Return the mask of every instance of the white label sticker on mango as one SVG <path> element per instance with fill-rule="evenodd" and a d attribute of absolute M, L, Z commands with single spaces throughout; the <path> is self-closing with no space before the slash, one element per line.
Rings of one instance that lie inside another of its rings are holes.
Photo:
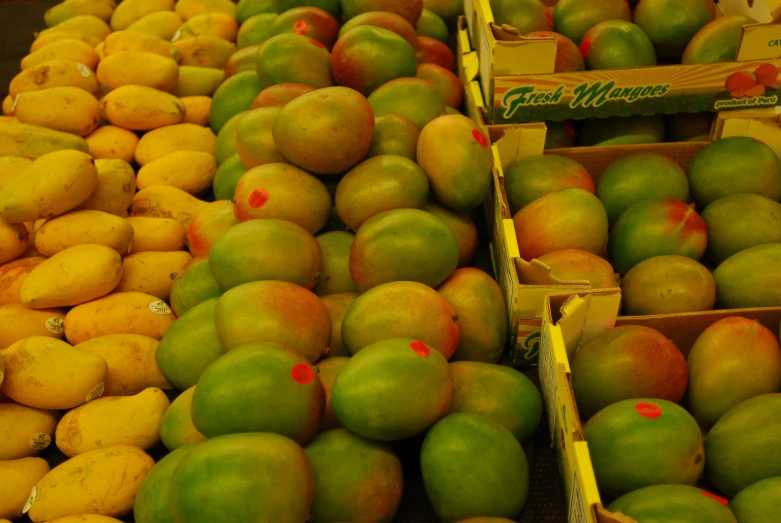
<path fill-rule="evenodd" d="M 90 76 L 91 72 L 91 70 L 85 65 L 81 63 L 77 63 L 77 69 L 82 76 L 86 78 Z"/>
<path fill-rule="evenodd" d="M 37 491 L 36 492 L 36 487 L 33 487 L 31 492 L 22 510 L 22 514 L 26 514 L 29 511 L 33 504 L 35 500 Z"/>
<path fill-rule="evenodd" d="M 44 433 L 35 434 L 30 437 L 29 443 L 31 448 L 35 450 L 41 450 L 45 449 L 49 446 L 51 442 L 51 438 L 48 434 Z"/>
<path fill-rule="evenodd" d="M 51 332 L 56 334 L 60 334 L 64 332 L 64 320 L 61 318 L 54 317 L 46 320 L 45 324 L 47 329 Z"/>
<path fill-rule="evenodd" d="M 104 382 L 101 382 L 94 388 L 90 391 L 86 398 L 86 402 L 88 402 L 99 397 L 103 394 L 105 386 Z"/>
<path fill-rule="evenodd" d="M 161 315 L 166 315 L 171 314 L 171 310 L 167 304 L 163 301 L 157 301 L 150 303 L 149 308 L 153 313 Z"/>
<path fill-rule="evenodd" d="M 175 42 L 180 39 L 181 35 L 181 30 L 177 30 L 174 34 L 171 39 L 171 42 Z"/>
<path fill-rule="evenodd" d="M 17 94 L 14 99 L 13 103 L 11 107 L 11 112 L 14 112 L 17 106 L 19 99 L 20 94 Z"/>

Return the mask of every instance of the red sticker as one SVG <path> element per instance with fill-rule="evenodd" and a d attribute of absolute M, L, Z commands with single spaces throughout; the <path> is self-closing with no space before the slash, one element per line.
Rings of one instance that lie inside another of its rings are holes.
<path fill-rule="evenodd" d="M 314 378 L 315 374 L 311 367 L 305 364 L 296 364 L 292 369 L 291 375 L 296 382 L 303 384 L 307 384 L 311 382 Z"/>
<path fill-rule="evenodd" d="M 413 341 L 410 345 L 411 349 L 417 354 L 422 357 L 428 357 L 430 354 L 430 350 L 428 346 L 424 343 L 420 341 Z"/>
<path fill-rule="evenodd" d="M 551 13 L 549 9 L 546 9 L 546 18 L 549 25 L 552 29 L 554 26 L 554 21 L 552 17 Z"/>
<path fill-rule="evenodd" d="M 269 198 L 269 192 L 265 189 L 255 189 L 250 195 L 248 200 L 249 204 L 252 208 L 258 208 L 262 206 L 267 202 Z"/>
<path fill-rule="evenodd" d="M 587 38 L 582 41 L 582 42 L 580 46 L 580 51 L 583 57 L 586 58 L 589 52 L 591 44 L 591 39 Z"/>
<path fill-rule="evenodd" d="M 305 20 L 299 20 L 294 24 L 293 29 L 293 33 L 301 35 L 305 35 L 309 26 Z"/>
<path fill-rule="evenodd" d="M 472 134 L 474 138 L 481 146 L 486 147 L 488 146 L 488 141 L 484 134 L 480 131 L 476 129 L 472 131 Z"/>
<path fill-rule="evenodd" d="M 325 47 L 322 43 L 314 39 L 310 38 L 309 37 L 309 41 L 314 45 L 318 47 L 323 48 Z"/>
<path fill-rule="evenodd" d="M 654 419 L 659 418 L 662 414 L 661 409 L 657 405 L 650 403 L 643 402 L 635 404 L 635 410 L 641 415 L 647 418 Z"/>
<path fill-rule="evenodd" d="M 569 121 L 565 120 L 562 122 L 566 131 L 569 135 L 574 137 L 575 135 L 575 130 L 571 123 Z"/>
<path fill-rule="evenodd" d="M 721 497 L 709 492 L 705 490 L 701 490 L 702 493 L 708 497 L 714 500 L 723 505 L 728 505 L 729 501 Z"/>

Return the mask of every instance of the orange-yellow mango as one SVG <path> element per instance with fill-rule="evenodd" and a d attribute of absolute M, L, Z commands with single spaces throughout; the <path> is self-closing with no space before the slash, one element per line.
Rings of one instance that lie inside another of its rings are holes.
<path fill-rule="evenodd" d="M 236 10 L 236 5 L 229 0 L 179 0 L 176 4 L 175 9 L 178 14 L 186 21 L 204 13 L 219 12 L 225 13 L 235 18 Z"/>
<path fill-rule="evenodd" d="M 32 159 L 19 156 L 0 156 L 0 190 L 12 180 L 23 173 L 32 163 Z"/>
<path fill-rule="evenodd" d="M 89 154 L 95 159 L 115 159 L 122 160 L 129 163 L 133 161 L 134 153 L 139 140 L 138 136 L 133 132 L 123 128 L 111 125 L 106 125 L 98 128 L 85 138 L 89 148 Z"/>
<path fill-rule="evenodd" d="M 142 252 L 129 255 L 124 260 L 124 270 L 122 278 L 114 292 L 140 292 L 154 296 L 166 301 L 169 299 L 171 286 L 176 276 L 181 270 L 193 257 L 185 251 L 171 251 L 167 252 Z"/>
<path fill-rule="evenodd" d="M 215 156 L 206 152 L 196 151 L 176 151 L 145 165 L 138 171 L 136 183 L 139 190 L 156 185 L 166 185 L 176 187 L 192 195 L 199 195 L 211 187 L 217 167 Z"/>
<path fill-rule="evenodd" d="M 179 98 L 163 91 L 140 85 L 124 85 L 105 95 L 101 103 L 103 113 L 109 122 L 123 128 L 133 130 L 150 130 L 165 126 L 181 123 L 184 119 L 185 109 Z"/>
<path fill-rule="evenodd" d="M 131 213 L 133 217 L 140 216 L 170 218 L 176 219 L 186 232 L 194 215 L 208 203 L 197 198 L 182 190 L 172 186 L 164 185 L 153 185 L 139 191 L 133 198 Z"/>
<path fill-rule="evenodd" d="M 58 30 L 36 38 L 31 45 L 29 52 L 32 53 L 53 42 L 59 40 L 68 39 L 81 40 L 90 45 L 90 47 L 94 48 L 103 41 L 93 36 L 82 34 L 71 31 Z"/>
<path fill-rule="evenodd" d="M 15 116 L 23 123 L 38 125 L 59 131 L 75 134 L 79 136 L 86 136 L 96 129 L 101 120 L 100 105 L 97 99 L 90 93 L 77 87 L 62 86 L 39 90 L 23 92 L 17 95 L 15 103 Z"/>
<path fill-rule="evenodd" d="M 197 125 L 204 126 L 208 126 L 212 100 L 209 96 L 188 96 L 180 98 L 185 107 L 185 119 L 183 123 L 191 123 Z"/>
<path fill-rule="evenodd" d="M 51 470 L 45 459 L 34 457 L 27 457 L 22 459 L 10 460 L 0 460 L 0 476 L 3 481 L 3 488 L 0 492 L 0 518 L 16 519 L 20 516 L 34 485 L 46 474 Z"/>
<path fill-rule="evenodd" d="M 178 83 L 172 93 L 179 97 L 202 96 L 211 97 L 222 82 L 226 76 L 222 70 L 209 67 L 204 67 L 181 65 L 179 69 Z"/>
<path fill-rule="evenodd" d="M 183 40 L 191 37 L 207 35 L 219 37 L 232 42 L 236 41 L 239 26 L 237 21 L 232 15 L 221 12 L 207 12 L 191 18 L 182 25 L 172 39 L 172 41 Z"/>
<path fill-rule="evenodd" d="M 60 415 L 56 411 L 34 408 L 8 401 L 0 404 L 0 459 L 5 460 L 20 459 L 35 456 L 48 446 L 53 439 L 56 426 Z"/>
<path fill-rule="evenodd" d="M 94 72 L 85 65 L 71 60 L 54 60 L 49 62 L 45 62 L 20 72 L 12 80 L 9 86 L 9 95 L 13 97 L 22 92 L 46 89 L 52 87 L 68 86 L 80 88 L 94 95 L 99 94 L 98 82 Z"/>
<path fill-rule="evenodd" d="M 68 31 L 84 35 L 92 36 L 100 41 L 105 39 L 111 33 L 111 29 L 107 23 L 99 18 L 91 15 L 78 15 L 65 20 L 53 27 L 44 30 L 38 33 L 38 37 L 61 31 Z"/>
<path fill-rule="evenodd" d="M 44 21 L 49 28 L 57 25 L 70 18 L 81 15 L 92 15 L 104 21 L 108 21 L 116 7 L 114 0 L 65 0 L 45 11 Z"/>
<path fill-rule="evenodd" d="M 179 55 L 177 50 L 170 42 L 149 34 L 132 31 L 118 31 L 111 34 L 105 39 L 103 51 L 106 57 L 122 52 L 147 52 L 157 54 L 164 57 L 179 61 Z"/>
<path fill-rule="evenodd" d="M 29 233 L 23 224 L 11 224 L 4 221 L 0 220 L 0 263 L 6 263 L 22 255 L 26 250 L 29 244 Z"/>
<path fill-rule="evenodd" d="M 168 92 L 176 86 L 178 81 L 178 64 L 173 60 L 154 53 L 142 52 L 123 52 L 109 55 L 99 63 L 96 73 L 98 82 L 105 93 L 126 85 L 135 85 L 144 86 Z"/>
<path fill-rule="evenodd" d="M 167 41 L 170 41 L 173 36 L 184 21 L 175 11 L 159 11 L 149 14 L 139 19 L 125 30 L 144 33 L 152 35 Z"/>
<path fill-rule="evenodd" d="M 161 218 L 137 216 L 126 218 L 134 230 L 134 237 L 131 253 L 178 251 L 183 250 L 185 243 L 185 233 L 179 222 L 171 218 Z"/>
<path fill-rule="evenodd" d="M 21 286 L 31 271 L 47 258 L 41 257 L 28 257 L 22 258 L 0 265 L 0 306 L 12 304 L 21 304 L 20 292 Z"/>
<path fill-rule="evenodd" d="M 125 254 L 129 251 L 133 238 L 133 228 L 126 219 L 99 210 L 76 210 L 46 221 L 35 233 L 35 245 L 37 250 L 46 257 L 50 257 L 76 245 L 91 244 L 102 245 L 110 248 L 121 254 Z"/>
<path fill-rule="evenodd" d="M 64 338 L 63 326 L 65 315 L 64 311 L 60 309 L 47 309 L 37 310 L 29 308 L 19 303 L 0 306 L 0 325 L 4 325 L 0 332 L 0 351 L 21 340 L 33 336 L 45 336 L 60 339 Z"/>
<path fill-rule="evenodd" d="M 223 69 L 231 56 L 235 53 L 237 49 L 235 44 L 222 38 L 214 36 L 204 35 L 178 40 L 173 44 L 180 54 L 180 64 L 183 65 Z"/>
<path fill-rule="evenodd" d="M 111 16 L 110 25 L 113 31 L 125 30 L 135 22 L 152 13 L 160 11 L 172 11 L 174 8 L 174 0 L 123 0 L 116 8 Z"/>
<path fill-rule="evenodd" d="M 20 156 L 30 158 L 37 158 L 51 152 L 70 149 L 86 153 L 88 149 L 87 142 L 81 137 L 35 125 L 21 123 L 16 118 L 0 117 L 0 156 Z"/>
<path fill-rule="evenodd" d="M 22 70 L 29 69 L 38 65 L 56 60 L 69 60 L 83 64 L 93 71 L 99 62 L 99 57 L 93 46 L 81 40 L 73 39 L 58 39 L 42 47 L 23 58 L 20 65 Z"/>
<path fill-rule="evenodd" d="M 210 128 L 187 123 L 167 126 L 148 132 L 142 136 L 135 150 L 135 160 L 141 167 L 175 151 L 200 151 L 215 154 L 217 138 Z"/>

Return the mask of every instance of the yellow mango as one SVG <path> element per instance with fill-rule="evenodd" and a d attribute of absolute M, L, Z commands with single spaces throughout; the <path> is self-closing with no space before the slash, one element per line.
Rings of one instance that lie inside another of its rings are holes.
<path fill-rule="evenodd" d="M 216 136 L 210 128 L 206 128 L 193 124 L 184 123 L 168 126 L 150 131 L 141 137 L 135 151 L 135 160 L 141 167 L 175 151 L 200 151 L 215 154 L 216 150 Z"/>
<path fill-rule="evenodd" d="M 95 514 L 113 517 L 127 514 L 132 510 L 136 492 L 149 471 L 154 465 L 154 460 L 138 447 L 132 446 L 117 446 L 82 453 L 53 469 L 36 484 L 31 506 L 28 514 L 33 523 L 40 523 L 65 517 L 86 514 Z"/>
<path fill-rule="evenodd" d="M 171 325 L 175 319 L 169 306 L 154 296 L 136 292 L 112 293 L 102 298 L 72 308 L 65 317 L 65 333 L 69 343 L 78 344 L 96 337 L 114 334 L 138 334 L 159 340 Z"/>
<path fill-rule="evenodd" d="M 178 40 L 173 44 L 180 54 L 180 64 L 183 65 L 223 69 L 231 56 L 237 49 L 235 44 L 222 38 L 214 36 L 204 35 Z"/>
<path fill-rule="evenodd" d="M 176 151 L 143 166 L 137 173 L 136 184 L 139 190 L 156 185 L 166 185 L 176 187 L 192 195 L 200 194 L 211 188 L 217 166 L 215 156 L 207 152 L 195 151 Z"/>
<path fill-rule="evenodd" d="M 105 58 L 104 47 L 104 43 L 103 41 L 99 43 L 99 44 L 95 46 L 95 50 L 98 55 L 99 59 L 99 60 L 103 60 Z"/>
<path fill-rule="evenodd" d="M 90 35 L 81 34 L 76 32 L 58 29 L 58 30 L 42 36 L 38 36 L 31 45 L 29 52 L 32 53 L 53 42 L 59 40 L 68 39 L 81 40 L 88 44 L 90 47 L 95 48 L 102 40 Z"/>
<path fill-rule="evenodd" d="M 106 362 L 100 356 L 76 350 L 68 343 L 47 337 L 33 336 L 19 341 L 7 348 L 2 353 L 6 368 L 6 376 L 2 385 L 3 393 L 16 402 L 36 408 L 58 410 L 71 409 L 102 395 L 107 369 Z"/>
<path fill-rule="evenodd" d="M 170 218 L 177 220 L 186 232 L 194 215 L 208 203 L 172 186 L 162 185 L 154 185 L 138 191 L 133 199 L 131 216 L 140 216 Z"/>
<path fill-rule="evenodd" d="M 207 440 L 195 427 L 191 419 L 192 399 L 196 386 L 194 385 L 181 393 L 171 404 L 164 416 L 161 424 L 160 433 L 161 440 L 168 450 L 172 451 L 182 446 L 201 442 Z"/>
<path fill-rule="evenodd" d="M 206 127 L 209 123 L 209 119 L 212 101 L 211 97 L 205 96 L 188 96 L 180 98 L 181 101 L 185 107 L 185 118 L 184 123 L 190 123 Z"/>
<path fill-rule="evenodd" d="M 158 11 L 147 15 L 139 19 L 129 26 L 126 30 L 150 34 L 167 41 L 171 41 L 170 40 L 184 21 L 178 14 L 173 11 Z"/>
<path fill-rule="evenodd" d="M 178 14 L 186 21 L 204 13 L 218 12 L 225 13 L 235 18 L 236 10 L 235 4 L 229 0 L 179 0 L 176 4 L 175 9 Z"/>
<path fill-rule="evenodd" d="M 0 460 L 13 460 L 36 456 L 44 449 L 48 447 L 53 439 L 55 431 L 60 416 L 55 410 L 47 410 L 30 407 L 11 402 L 0 403 Z"/>
<path fill-rule="evenodd" d="M 144 86 L 165 91 L 171 91 L 178 83 L 178 64 L 172 59 L 148 52 L 124 52 L 111 54 L 101 61 L 97 68 L 97 80 L 105 93 L 126 85 L 135 85 Z"/>
<path fill-rule="evenodd" d="M 206 96 L 211 97 L 216 90 L 223 81 L 225 77 L 223 70 L 209 67 L 204 67 L 181 65 L 179 69 L 179 76 L 177 85 L 171 93 L 182 98 L 193 96 Z"/>
<path fill-rule="evenodd" d="M 79 15 L 67 19 L 53 27 L 44 30 L 38 33 L 38 37 L 60 31 L 68 31 L 91 36 L 101 41 L 105 39 L 111 32 L 111 29 L 107 23 L 99 18 L 91 15 Z"/>
<path fill-rule="evenodd" d="M 14 99 L 9 94 L 2 100 L 2 111 L 3 115 L 12 116 L 14 115 L 14 104 L 13 106 Z"/>
<path fill-rule="evenodd" d="M 30 257 L 26 258 L 22 258 L 0 265 L 0 306 L 12 304 L 21 304 L 20 290 L 23 283 L 33 268 L 43 262 L 47 258 L 41 257 Z"/>
<path fill-rule="evenodd" d="M 124 218 L 100 211 L 94 210 L 76 210 L 46 221 L 36 233 L 35 238 L 36 249 L 45 256 L 50 257 L 74 246 L 86 244 L 96 244 L 108 247 L 120 254 L 128 254 L 133 238 L 133 228 Z"/>
<path fill-rule="evenodd" d="M 134 130 L 150 130 L 169 125 L 180 123 L 184 120 L 185 108 L 178 98 L 168 93 L 149 87 L 137 85 L 125 85 L 110 92 L 102 99 L 101 106 L 102 110 L 109 122 L 122 128 Z"/>
<path fill-rule="evenodd" d="M 42 47 L 23 58 L 20 65 L 22 70 L 29 69 L 38 65 L 56 60 L 69 60 L 83 64 L 93 71 L 99 62 L 99 57 L 93 46 L 81 40 L 75 39 L 58 39 Z"/>
<path fill-rule="evenodd" d="M 67 133 L 56 131 L 37 125 L 24 124 L 15 119 L 5 118 L 0 118 L 0 156 L 20 156 L 30 158 L 37 158 L 51 152 L 70 149 L 86 153 L 88 149 L 87 142 L 81 137 Z"/>
<path fill-rule="evenodd" d="M 127 292 L 132 291 L 146 293 L 165 301 L 169 299 L 171 286 L 176 276 L 181 270 L 192 258 L 188 252 L 182 251 L 171 251 L 167 252 L 142 252 L 129 255 L 124 259 L 124 270 L 122 279 L 114 292 Z"/>
<path fill-rule="evenodd" d="M 117 31 L 126 29 L 145 16 L 158 11 L 172 11 L 174 8 L 174 0 L 123 0 L 114 11 L 111 17 L 110 24 L 113 31 Z"/>
<path fill-rule="evenodd" d="M 118 252 L 108 246 L 92 244 L 78 244 L 71 247 L 67 247 L 33 269 L 22 285 L 20 293 L 22 304 L 28 307 L 37 309 L 78 305 L 104 296 L 113 290 L 121 279 L 123 270 L 122 259 Z M 132 227 L 126 224 L 130 229 L 132 239 Z"/>
<path fill-rule="evenodd" d="M 43 336 L 60 339 L 64 338 L 64 324 L 65 312 L 60 309 L 45 309 L 39 310 L 31 309 L 19 303 L 0 306 L 0 324 L 4 326 L 0 331 L 0 351 L 21 340 L 33 336 Z"/>
<path fill-rule="evenodd" d="M 101 356 L 107 363 L 108 369 L 103 396 L 129 396 L 134 395 L 150 387 L 155 387 L 165 390 L 170 390 L 174 388 L 162 374 L 156 362 L 156 350 L 159 342 L 152 338 L 135 334 L 116 334 L 94 338 L 74 346 L 75 349 Z"/>
<path fill-rule="evenodd" d="M 63 150 L 45 154 L 33 162 L 23 174 L 10 181 L 0 192 L 0 218 L 11 223 L 19 223 L 57 216 L 75 208 L 87 199 L 97 185 L 97 170 L 92 159 L 86 153 L 70 150 Z"/>
<path fill-rule="evenodd" d="M 45 12 L 44 17 L 44 21 L 49 28 L 57 25 L 70 18 L 81 15 L 91 15 L 107 22 L 111 17 L 116 5 L 115 0 L 64 0 L 64 1 L 52 7 Z"/>
<path fill-rule="evenodd" d="M 170 42 L 149 34 L 131 31 L 118 31 L 109 35 L 104 42 L 104 53 L 106 57 L 121 52 L 147 52 L 157 54 L 164 57 L 179 61 L 179 54 L 177 49 Z"/>
<path fill-rule="evenodd" d="M 98 128 L 85 138 L 89 148 L 89 154 L 96 160 L 121 160 L 128 163 L 132 162 L 135 150 L 139 140 L 137 135 L 131 131 L 116 126 L 106 125 Z"/>
<path fill-rule="evenodd" d="M 3 488 L 0 492 L 0 517 L 15 519 L 20 516 L 31 491 L 37 482 L 51 470 L 45 459 L 33 457 L 12 460 L 0 460 L 0 477 L 3 483 Z"/>
<path fill-rule="evenodd" d="M 77 209 L 82 210 L 92 210 L 101 211 L 121 217 L 126 217 L 135 191 L 135 174 L 129 163 L 121 159 L 99 159 L 94 161 L 98 173 L 96 186 L 92 193 Z"/>
<path fill-rule="evenodd" d="M 70 516 L 50 520 L 46 523 L 122 523 L 122 521 L 111 517 L 94 514 L 82 514 L 84 515 Z"/>
<path fill-rule="evenodd" d="M 177 251 L 184 249 L 185 239 L 185 233 L 178 221 L 170 218 L 137 217 L 126 218 L 134 230 L 134 240 L 131 249 L 131 253 Z M 0 268 L 0 274 L 2 274 L 2 268 Z"/>
<path fill-rule="evenodd" d="M 21 224 L 11 224 L 4 221 L 0 220 L 0 263 L 5 263 L 15 259 L 22 255 L 26 250 L 29 244 L 29 234 L 26 228 Z"/>
<path fill-rule="evenodd" d="M 32 160 L 21 156 L 0 156 L 0 190 L 12 180 L 18 176 L 32 164 Z"/>
<path fill-rule="evenodd" d="M 193 17 L 186 21 L 172 38 L 173 42 L 196 36 L 207 35 L 219 37 L 232 42 L 236 41 L 239 26 L 234 16 L 221 12 L 208 12 Z"/>
<path fill-rule="evenodd" d="M 13 97 L 22 92 L 46 89 L 53 87 L 68 86 L 80 88 L 94 95 L 99 94 L 98 82 L 94 72 L 85 65 L 69 60 L 54 60 L 49 62 L 45 62 L 25 70 L 16 75 L 12 80 L 9 87 L 9 95 Z"/>
<path fill-rule="evenodd" d="M 164 414 L 170 403 L 164 392 L 157 388 L 148 388 L 133 396 L 102 397 L 70 411 L 63 416 L 56 429 L 55 440 L 57 446 L 66 456 L 71 457 L 97 449 L 125 445 L 131 445 L 146 450 L 158 442 L 160 423 Z"/>
<path fill-rule="evenodd" d="M 99 102 L 93 95 L 86 91 L 77 87 L 67 86 L 61 86 L 39 90 L 23 92 L 17 95 L 15 103 L 15 116 L 23 123 L 38 125 L 51 129 L 83 136 L 90 134 L 99 125 L 101 117 Z"/>

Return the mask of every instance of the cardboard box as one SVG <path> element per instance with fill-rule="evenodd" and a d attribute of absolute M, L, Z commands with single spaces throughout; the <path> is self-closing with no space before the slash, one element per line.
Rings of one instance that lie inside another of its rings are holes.
<path fill-rule="evenodd" d="M 496 25 L 489 0 L 471 0 L 471 9 L 466 11 L 474 48 L 479 56 L 481 89 L 488 108 L 488 121 L 493 124 L 518 123 L 646 114 L 711 111 L 780 105 L 781 89 L 779 85 L 768 87 L 761 96 L 736 98 L 726 89 L 726 79 L 737 72 L 752 72 L 765 63 L 781 68 L 781 24 L 775 23 L 781 15 L 781 0 L 721 0 L 718 5 L 724 14 L 747 14 L 762 23 L 744 27 L 736 62 L 702 65 L 674 65 L 567 73 L 554 73 L 556 42 L 552 39 L 532 39 L 519 36 L 514 28 Z"/>
<path fill-rule="evenodd" d="M 608 329 L 625 324 L 640 324 L 657 329 L 674 342 L 684 354 L 688 354 L 694 341 L 707 327 L 726 317 L 737 316 L 756 319 L 775 333 L 781 320 L 781 307 L 717 311 L 691 314 L 681 314 L 636 318 L 618 318 L 620 293 L 612 291 L 588 291 L 575 294 L 556 294 L 547 296 L 544 311 L 539 371 L 542 393 L 551 429 L 551 436 L 560 459 L 559 466 L 568 499 L 568 521 L 595 523 L 632 523 L 632 519 L 619 514 L 611 514 L 602 505 L 587 446 L 584 440 L 571 380 L 570 360 L 581 345 Z"/>

